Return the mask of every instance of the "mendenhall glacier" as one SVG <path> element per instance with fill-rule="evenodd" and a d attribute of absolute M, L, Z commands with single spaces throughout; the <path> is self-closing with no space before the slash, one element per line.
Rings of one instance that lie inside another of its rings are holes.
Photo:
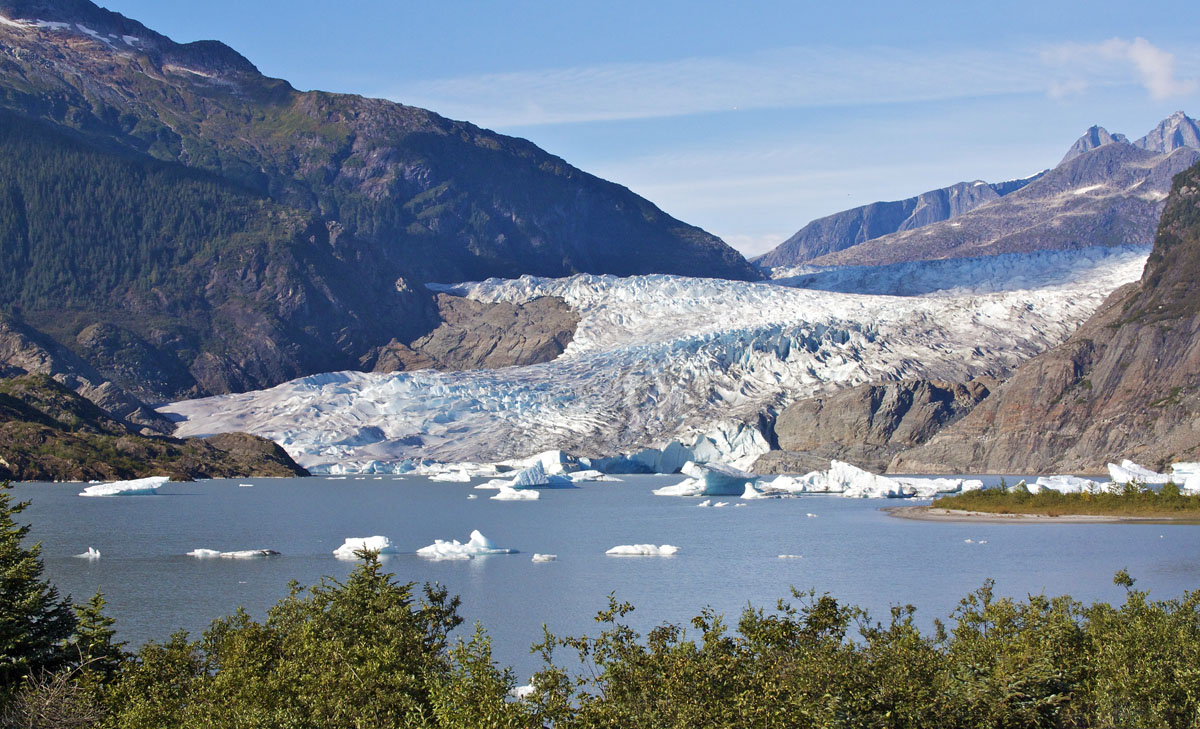
<path fill-rule="evenodd" d="M 580 275 L 556 279 L 528 277 L 437 286 L 441 290 L 481 301 L 522 303 L 541 296 L 560 296 L 582 317 L 573 340 L 557 360 L 537 365 L 455 372 L 423 370 L 385 374 L 346 371 L 305 377 L 265 390 L 167 404 L 159 411 L 177 421 L 180 437 L 244 430 L 274 440 L 313 473 L 399 472 L 420 461 L 494 463 L 555 449 L 592 460 L 592 467 L 615 466 L 621 454 L 662 453 L 683 446 L 685 453 L 665 466 L 642 459 L 645 470 L 674 470 L 687 459 L 746 462 L 769 448 L 758 426 L 763 416 L 799 398 L 867 382 L 917 378 L 963 381 L 982 374 L 1002 375 L 1028 358 L 1065 340 L 1115 288 L 1139 278 L 1149 249 L 1125 247 L 947 260 L 861 270 L 783 272 L 777 281 L 750 282 L 657 275 L 627 277 Z M 844 293 L 853 285 L 873 293 Z"/>

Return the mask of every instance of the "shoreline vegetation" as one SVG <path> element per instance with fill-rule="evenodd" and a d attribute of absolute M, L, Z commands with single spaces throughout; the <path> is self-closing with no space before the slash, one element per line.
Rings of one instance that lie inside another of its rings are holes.
<path fill-rule="evenodd" d="M 1014 485 L 968 492 L 940 497 L 929 506 L 893 507 L 884 510 L 897 517 L 933 521 L 993 521 L 1037 523 L 1066 522 L 1080 523 L 1163 522 L 1200 523 L 1200 497 L 1183 493 L 1174 483 L 1168 483 L 1154 491 L 1133 480 L 1114 492 L 1100 492 L 1062 493 L 1047 489 L 1033 494 L 1023 481 Z"/>
<path fill-rule="evenodd" d="M 513 670 L 495 664 L 484 627 L 457 634 L 459 601 L 442 587 L 399 582 L 383 570 L 375 552 L 360 552 L 361 564 L 342 582 L 327 578 L 307 589 L 294 583 L 260 622 L 242 610 L 216 620 L 197 638 L 182 632 L 129 653 L 119 641 L 101 595 L 74 606 L 41 577 L 40 545 L 22 546 L 29 529 L 14 522 L 27 504 L 12 502 L 6 486 L 0 488 L 0 636 L 0 727 L 86 727 L 122 729 L 282 726 L 317 729 L 364 727 L 552 727 L 556 729 L 696 727 L 895 727 L 899 728 L 1197 726 L 1200 714 L 1200 589 L 1169 600 L 1152 600 L 1123 569 L 1113 579 L 1125 592 L 1124 604 L 1082 603 L 1068 596 L 1015 599 L 995 594 L 990 580 L 964 598 L 950 615 L 925 632 L 916 624 L 914 606 L 897 606 L 881 621 L 824 593 L 796 591 L 770 609 L 747 607 L 730 629 L 723 617 L 705 608 L 687 625 L 662 624 L 643 635 L 630 626 L 631 606 L 610 595 L 593 638 L 546 635 L 534 649 L 545 661 L 528 685 L 519 686 Z"/>

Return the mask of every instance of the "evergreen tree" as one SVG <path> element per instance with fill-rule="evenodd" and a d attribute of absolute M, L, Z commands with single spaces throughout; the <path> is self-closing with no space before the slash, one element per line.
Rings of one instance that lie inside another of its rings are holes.
<path fill-rule="evenodd" d="M 21 543 L 29 530 L 29 526 L 18 526 L 13 519 L 27 507 L 28 502 L 13 503 L 8 492 L 10 485 L 6 482 L 0 485 L 0 701 L 5 701 L 26 678 L 63 667 L 71 656 L 66 645 L 77 624 L 69 600 L 60 599 L 56 589 L 46 581 L 39 580 L 44 567 L 40 559 L 40 543 L 25 548 Z"/>
<path fill-rule="evenodd" d="M 106 681 L 115 676 L 128 656 L 123 649 L 125 642 L 114 642 L 115 633 L 113 629 L 114 619 L 104 614 L 103 610 L 106 603 L 101 592 L 97 592 L 86 604 L 74 606 L 77 622 L 75 634 L 74 648 L 78 655 L 75 657 L 81 667 L 100 676 Z"/>

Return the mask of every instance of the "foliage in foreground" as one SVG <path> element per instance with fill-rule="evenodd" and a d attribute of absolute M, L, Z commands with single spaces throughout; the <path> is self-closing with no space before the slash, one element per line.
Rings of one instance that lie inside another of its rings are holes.
<path fill-rule="evenodd" d="M 197 641 L 180 632 L 164 643 L 148 643 L 132 656 L 121 651 L 99 596 L 77 610 L 69 632 L 48 653 L 43 642 L 13 639 L 37 634 L 43 618 L 60 615 L 61 600 L 49 599 L 37 610 L 5 622 L 0 666 L 24 668 L 3 674 L 0 727 L 308 727 L 325 729 L 379 727 L 988 727 L 1200 727 L 1200 590 L 1169 601 L 1153 601 L 1122 571 L 1115 580 L 1127 590 L 1124 605 L 1084 605 L 1067 597 L 997 598 L 990 583 L 965 598 L 946 623 L 927 635 L 916 626 L 912 606 L 897 607 L 882 624 L 826 595 L 799 593 L 770 611 L 746 609 L 733 632 L 711 611 L 702 611 L 688 628 L 666 624 L 641 637 L 625 620 L 633 607 L 611 598 L 595 637 L 560 638 L 547 634 L 539 649 L 546 661 L 526 699 L 513 699 L 514 675 L 494 664 L 488 639 L 479 625 L 469 638 L 450 642 L 459 603 L 442 589 L 426 586 L 419 597 L 382 570 L 376 555 L 368 554 L 344 583 L 328 580 L 306 591 L 294 586 L 260 623 L 242 612 L 215 621 Z M 21 548 L 11 517 L 22 509 L 0 489 L 0 561 L 5 567 L 2 598 L 7 607 L 22 595 L 54 596 L 40 574 L 37 547 Z M 7 568 L 11 563 L 36 566 L 18 575 Z"/>
<path fill-rule="evenodd" d="M 1013 486 L 972 491 L 937 498 L 934 505 L 938 508 L 1006 514 L 1041 514 L 1053 516 L 1073 514 L 1123 517 L 1200 518 L 1200 498 L 1182 493 L 1175 483 L 1167 483 L 1157 492 L 1146 488 L 1134 481 L 1127 484 L 1119 492 L 1062 494 L 1051 490 L 1043 490 L 1036 494 L 1031 493 L 1023 481 Z"/>

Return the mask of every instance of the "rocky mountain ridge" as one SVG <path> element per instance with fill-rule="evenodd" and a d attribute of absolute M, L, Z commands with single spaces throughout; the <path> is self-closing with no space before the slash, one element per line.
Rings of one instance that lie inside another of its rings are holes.
<path fill-rule="evenodd" d="M 1072 147 L 1057 166 L 1030 179 L 1018 189 L 969 205 L 960 213 L 861 240 L 849 240 L 837 230 L 825 230 L 826 222 L 860 214 L 855 210 L 815 222 L 801 231 L 807 236 L 803 248 L 789 241 L 762 258 L 759 263 L 783 268 L 803 263 L 827 266 L 883 266 L 905 262 L 1077 248 L 1096 245 L 1150 245 L 1172 177 L 1200 160 L 1200 142 L 1195 121 L 1178 111 L 1136 142 L 1098 127 L 1091 127 Z"/>
<path fill-rule="evenodd" d="M 1140 281 L 1115 291 L 1100 309 L 1066 342 L 1029 361 L 968 415 L 918 447 L 898 455 L 889 467 L 894 472 L 1101 473 L 1106 462 L 1127 458 L 1156 467 L 1200 458 L 1200 298 L 1197 291 L 1200 269 L 1200 168 L 1199 164 L 1176 177 L 1159 225 L 1155 245 Z"/>

